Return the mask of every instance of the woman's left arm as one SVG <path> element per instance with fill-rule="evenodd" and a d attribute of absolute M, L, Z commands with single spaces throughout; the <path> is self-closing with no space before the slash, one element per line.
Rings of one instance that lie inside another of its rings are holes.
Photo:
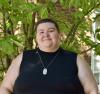
<path fill-rule="evenodd" d="M 78 72 L 78 76 L 83 87 L 85 92 L 85 94 L 98 94 L 98 88 L 97 83 L 94 76 L 90 67 L 83 57 L 82 57 L 78 55 L 77 58 L 77 62 Z"/>

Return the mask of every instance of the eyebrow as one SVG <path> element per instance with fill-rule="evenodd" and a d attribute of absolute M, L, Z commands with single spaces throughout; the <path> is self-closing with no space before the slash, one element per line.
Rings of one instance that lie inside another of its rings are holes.
<path fill-rule="evenodd" d="M 55 31 L 55 28 L 48 28 L 50 29 L 54 29 Z"/>

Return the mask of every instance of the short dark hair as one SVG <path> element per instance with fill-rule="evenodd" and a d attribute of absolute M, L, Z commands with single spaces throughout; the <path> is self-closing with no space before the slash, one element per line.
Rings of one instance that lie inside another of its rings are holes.
<path fill-rule="evenodd" d="M 54 24 L 58 31 L 59 33 L 59 27 L 57 23 L 53 20 L 48 18 L 44 19 L 42 19 L 37 22 L 35 26 L 35 31 L 36 31 L 39 24 L 49 22 Z"/>

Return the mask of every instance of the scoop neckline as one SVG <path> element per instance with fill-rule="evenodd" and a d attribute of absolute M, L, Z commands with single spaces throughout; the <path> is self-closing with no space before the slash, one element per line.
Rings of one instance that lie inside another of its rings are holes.
<path fill-rule="evenodd" d="M 41 53 L 48 54 L 53 54 L 57 53 L 60 49 L 59 47 L 55 52 L 46 52 L 42 50 L 41 51 L 38 47 L 37 50 L 38 51 Z"/>

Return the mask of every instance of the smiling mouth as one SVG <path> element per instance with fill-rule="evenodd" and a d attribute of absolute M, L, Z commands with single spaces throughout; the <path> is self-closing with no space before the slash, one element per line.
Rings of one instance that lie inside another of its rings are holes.
<path fill-rule="evenodd" d="M 43 39 L 43 41 L 48 40 L 52 40 L 50 39 Z"/>

